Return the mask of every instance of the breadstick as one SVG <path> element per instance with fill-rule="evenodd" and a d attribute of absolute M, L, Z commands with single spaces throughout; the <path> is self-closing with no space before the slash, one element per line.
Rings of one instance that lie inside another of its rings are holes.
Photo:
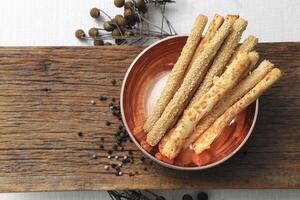
<path fill-rule="evenodd" d="M 208 127 L 220 116 L 231 106 L 235 103 L 248 92 L 260 81 L 264 78 L 269 71 L 273 68 L 273 64 L 266 60 L 264 60 L 250 75 L 243 80 L 236 86 L 227 94 L 225 95 L 224 100 L 219 102 L 209 114 L 199 122 L 195 130 L 189 137 L 185 142 L 184 147 L 184 149 L 189 147 Z M 250 69 L 254 64 L 255 67 L 256 63 L 251 63 Z"/>
<path fill-rule="evenodd" d="M 168 80 L 155 106 L 153 111 L 147 119 L 146 124 L 145 122 L 144 128 L 145 132 L 149 132 L 155 123 L 159 118 L 167 105 L 179 87 L 182 81 L 187 68 L 190 62 L 200 40 L 204 29 L 207 22 L 207 16 L 199 15 L 193 25 L 192 30 L 183 49 L 179 58 L 173 68 L 170 75 Z"/>
<path fill-rule="evenodd" d="M 258 38 L 257 38 L 254 36 L 251 35 L 247 37 L 244 41 L 236 50 L 233 54 L 229 63 L 233 61 L 237 54 L 244 52 L 248 53 L 253 50 L 256 46 L 258 42 Z"/>
<path fill-rule="evenodd" d="M 238 55 L 236 59 L 232 63 L 219 78 L 215 81 L 213 86 L 197 101 L 188 109 L 184 113 L 182 117 L 177 124 L 173 132 L 163 146 L 160 145 L 160 153 L 164 156 L 170 159 L 174 159 L 178 154 L 181 150 L 185 141 L 195 128 L 202 117 L 207 114 L 224 95 L 224 94 L 234 86 L 238 80 L 240 76 L 246 69 L 250 63 L 247 53 L 243 53 Z"/>
<path fill-rule="evenodd" d="M 206 71 L 210 63 L 216 54 L 219 48 L 230 31 L 232 27 L 229 21 L 225 21 L 221 27 L 210 42 L 208 42 L 203 51 L 197 58 L 190 68 L 183 81 L 180 87 L 177 91 L 174 96 L 168 104 L 161 116 L 147 135 L 147 142 L 153 146 L 157 145 L 160 140 L 164 135 L 170 128 L 175 119 L 179 116 L 187 103 L 190 99 L 194 92 L 201 82 Z"/>
<path fill-rule="evenodd" d="M 194 151 L 198 154 L 202 153 L 205 150 L 210 148 L 210 146 L 213 142 L 218 136 L 221 132 L 224 127 L 239 113 L 243 110 L 253 102 L 264 92 L 270 87 L 281 77 L 282 73 L 278 68 L 274 68 L 252 89 L 243 97 L 237 102 L 232 106 L 213 123 L 196 141 L 193 145 L 193 147 Z"/>
<path fill-rule="evenodd" d="M 216 14 L 210 24 L 207 31 L 202 39 L 199 44 L 195 53 L 193 57 L 190 65 L 189 66 L 193 65 L 196 59 L 200 54 L 203 50 L 206 43 L 208 43 L 213 37 L 217 31 L 223 23 L 224 22 L 224 18 L 221 16 L 217 14 Z"/>
<path fill-rule="evenodd" d="M 212 85 L 213 81 L 213 77 L 222 75 L 221 74 L 225 69 L 225 67 L 227 63 L 230 59 L 232 54 L 237 46 L 239 42 L 243 32 L 246 28 L 247 27 L 247 23 L 248 22 L 243 19 L 238 19 L 233 23 L 233 28 L 230 34 L 226 39 L 223 44 L 214 61 L 211 67 L 207 73 L 203 81 L 194 96 L 189 104 L 189 107 L 202 96 Z"/>

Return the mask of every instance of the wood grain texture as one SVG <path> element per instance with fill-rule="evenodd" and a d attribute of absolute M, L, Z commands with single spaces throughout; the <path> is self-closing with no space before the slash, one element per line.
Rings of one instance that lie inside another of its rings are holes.
<path fill-rule="evenodd" d="M 134 164 L 124 168 L 125 175 L 117 178 L 112 171 L 108 172 L 102 167 L 109 162 L 106 156 L 106 150 L 99 150 L 100 138 L 105 137 L 105 148 L 110 147 L 114 140 L 114 135 L 118 122 L 111 114 L 106 102 L 98 101 L 99 94 L 119 98 L 120 86 L 125 72 L 131 62 L 142 49 L 142 47 L 105 47 L 13 48 L 0 48 L 0 192 L 30 191 L 81 190 L 128 189 L 166 189 L 189 188 L 300 188 L 300 49 L 300 43 L 273 43 L 271 44 L 260 44 L 258 49 L 262 58 L 266 58 L 282 68 L 285 73 L 284 78 L 260 98 L 260 107 L 258 121 L 252 136 L 241 151 L 228 161 L 217 167 L 197 172 L 180 172 L 149 164 L 138 161 L 141 154 L 132 143 L 126 143 L 126 150 L 131 149 L 137 159 Z M 129 171 L 139 171 L 139 175 L 132 177 L 127 176 Z M 104 126 L 107 120 L 112 121 L 112 127 Z M 117 83 L 114 87 L 111 83 L 111 79 L 116 79 Z M 92 154 L 98 154 L 98 159 L 92 159 Z M 117 155 L 125 155 L 126 152 L 118 151 Z M 83 137 L 77 136 L 79 131 L 83 131 Z M 96 101 L 95 105 L 91 105 L 91 100 Z M 148 171 L 142 170 L 147 165 Z"/>

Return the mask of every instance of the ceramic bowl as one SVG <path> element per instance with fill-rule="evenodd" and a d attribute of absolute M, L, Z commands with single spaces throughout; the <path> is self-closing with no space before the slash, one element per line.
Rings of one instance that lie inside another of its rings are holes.
<path fill-rule="evenodd" d="M 144 150 L 140 144 L 140 140 L 145 134 L 143 130 L 143 126 L 147 116 L 151 111 L 163 88 L 167 80 L 170 71 L 178 58 L 188 36 L 174 36 L 172 37 L 168 37 L 153 44 L 142 51 L 131 64 L 126 74 L 122 85 L 120 101 L 122 118 L 125 126 L 131 138 L 140 150 L 151 159 L 161 165 L 169 168 L 183 170 L 200 170 L 212 167 L 218 165 L 233 156 L 245 143 L 251 134 L 255 124 L 258 112 L 258 100 L 250 105 L 243 111 L 226 127 L 218 138 L 211 146 L 214 147 L 213 152 L 207 152 L 212 155 L 211 160 L 206 161 L 200 166 L 187 165 L 182 167 L 182 163 L 175 161 L 175 164 L 169 164 L 156 159 L 154 155 Z M 184 157 L 188 158 L 189 154 L 184 155 Z M 200 155 L 205 159 L 206 155 Z"/>

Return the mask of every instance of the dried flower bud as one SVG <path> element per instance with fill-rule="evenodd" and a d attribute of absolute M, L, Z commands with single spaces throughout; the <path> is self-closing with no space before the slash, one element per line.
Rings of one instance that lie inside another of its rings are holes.
<path fill-rule="evenodd" d="M 76 38 L 81 39 L 82 39 L 86 36 L 84 31 L 82 29 L 78 29 L 77 31 L 76 29 L 75 36 Z"/>
<path fill-rule="evenodd" d="M 118 28 L 115 28 L 112 32 L 112 36 L 115 37 L 121 36 L 121 33 Z"/>
<path fill-rule="evenodd" d="M 90 16 L 94 18 L 98 18 L 100 15 L 100 10 L 97 8 L 92 8 L 90 11 Z"/>
<path fill-rule="evenodd" d="M 99 33 L 97 28 L 93 28 L 89 29 L 89 32 L 88 33 L 90 37 L 96 37 L 100 34 Z"/>
<path fill-rule="evenodd" d="M 139 9 L 140 9 L 146 5 L 144 0 L 135 0 L 135 6 Z"/>
<path fill-rule="evenodd" d="M 134 12 L 130 9 L 125 9 L 124 14 L 125 19 L 130 20 L 134 18 Z"/>
<path fill-rule="evenodd" d="M 114 25 L 109 21 L 104 21 L 103 24 L 103 28 L 107 31 L 112 31 L 114 29 Z"/>
<path fill-rule="evenodd" d="M 119 8 L 120 8 L 124 6 L 125 0 L 114 0 L 114 5 Z"/>
<path fill-rule="evenodd" d="M 101 39 L 97 39 L 95 40 L 94 41 L 94 46 L 100 46 L 104 45 L 104 41 Z"/>
<path fill-rule="evenodd" d="M 115 19 L 116 24 L 118 24 L 120 26 L 125 26 L 126 25 L 126 21 L 125 18 L 121 15 L 116 15 L 114 19 Z"/>

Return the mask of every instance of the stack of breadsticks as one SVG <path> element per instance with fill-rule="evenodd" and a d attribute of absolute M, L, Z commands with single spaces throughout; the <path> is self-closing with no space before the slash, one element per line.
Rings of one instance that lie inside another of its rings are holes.
<path fill-rule="evenodd" d="M 149 147 L 159 145 L 159 155 L 170 160 L 174 160 L 182 150 L 191 147 L 198 155 L 208 148 L 219 135 L 224 127 L 240 112 L 253 102 L 265 91 L 281 77 L 282 72 L 266 59 L 256 66 L 260 56 L 254 50 L 258 40 L 253 36 L 249 36 L 240 46 L 239 44 L 242 34 L 247 26 L 247 21 L 234 15 L 229 15 L 224 18 L 222 16 L 216 15 L 211 22 L 205 35 L 201 36 L 207 23 L 207 16 L 199 15 L 196 20 L 191 32 L 183 49 L 179 58 L 173 68 L 166 84 L 155 106 L 154 110 L 147 119 L 144 129 L 147 134 L 146 140 L 141 143 Z"/>

